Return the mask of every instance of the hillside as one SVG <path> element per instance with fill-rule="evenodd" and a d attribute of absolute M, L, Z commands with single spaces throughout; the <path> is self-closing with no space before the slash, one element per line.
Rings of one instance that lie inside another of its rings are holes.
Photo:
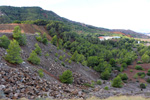
<path fill-rule="evenodd" d="M 114 29 L 110 31 L 113 32 L 119 32 L 123 33 L 127 35 L 130 35 L 131 37 L 140 38 L 148 38 L 150 37 L 146 35 L 141 33 L 135 32 L 131 30 L 127 30 L 119 29 Z"/>
<path fill-rule="evenodd" d="M 20 19 L 14 23 L 4 24 L 0 24 L 0 99 L 16 99 L 25 98 L 30 100 L 35 99 L 37 100 L 42 99 L 56 99 L 60 100 L 77 99 L 85 99 L 89 98 L 93 96 L 102 99 L 108 98 L 112 96 L 118 96 L 122 95 L 129 96 L 137 96 L 150 97 L 150 47 L 145 45 L 146 42 L 137 40 L 133 38 L 132 34 L 127 33 L 116 30 L 112 31 L 108 29 L 99 28 L 67 20 L 67 19 L 61 21 L 55 20 L 43 20 L 41 19 L 21 21 Z M 21 7 L 23 8 L 15 7 L 5 7 L 8 9 L 2 8 L 10 12 L 12 8 L 17 12 L 13 13 L 13 11 L 8 18 L 15 17 L 13 14 L 22 14 L 22 12 L 30 9 L 34 9 L 36 16 L 38 10 L 42 11 L 37 7 Z M 121 37 L 108 40 L 101 41 L 96 37 L 100 36 L 104 36 L 107 35 L 115 35 Z M 27 14 L 25 18 L 34 17 L 34 12 L 29 14 L 25 12 Z M 0 15 L 2 16 L 6 16 L 5 12 L 1 10 Z M 138 35 L 139 38 L 144 35 Z M 17 15 L 16 19 L 21 15 Z M 41 12 L 40 11 L 39 16 L 41 16 Z M 136 38 L 137 33 L 135 33 Z"/>
<path fill-rule="evenodd" d="M 138 33 L 131 31 L 123 31 L 123 32 L 119 30 L 114 30 L 112 31 L 109 29 L 98 27 L 93 26 L 84 24 L 84 23 L 77 22 L 61 17 L 52 11 L 43 10 L 42 8 L 38 7 L 20 7 L 4 6 L 0 6 L 0 24 L 9 23 L 11 23 L 17 20 L 18 21 L 35 20 L 39 19 L 46 20 L 50 20 L 61 21 L 70 26 L 72 26 L 71 28 L 75 31 L 81 34 L 81 33 L 84 34 L 88 34 L 86 35 L 90 34 L 92 35 L 96 33 L 99 35 L 97 36 L 104 35 L 116 35 L 113 32 L 115 31 L 125 33 L 123 34 L 129 35 L 133 37 L 144 38 L 148 38 L 148 36 Z"/>

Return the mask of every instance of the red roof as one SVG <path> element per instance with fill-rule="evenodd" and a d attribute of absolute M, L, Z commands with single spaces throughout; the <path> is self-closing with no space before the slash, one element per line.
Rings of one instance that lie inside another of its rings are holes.
<path fill-rule="evenodd" d="M 97 37 L 101 39 L 104 37 Z"/>

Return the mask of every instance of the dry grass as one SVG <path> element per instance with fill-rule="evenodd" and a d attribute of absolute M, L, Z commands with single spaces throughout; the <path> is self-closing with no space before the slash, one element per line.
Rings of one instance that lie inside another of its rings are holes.
<path fill-rule="evenodd" d="M 100 99 L 96 97 L 92 97 L 88 99 L 85 100 L 150 100 L 150 98 L 146 98 L 148 99 L 138 96 L 120 96 L 118 97 L 112 97 L 105 99 Z M 70 99 L 73 100 L 84 100 L 82 99 Z"/>
<path fill-rule="evenodd" d="M 117 97 L 111 97 L 106 99 L 101 99 L 96 97 L 91 97 L 92 98 L 86 99 L 86 100 L 150 100 L 150 98 L 144 98 L 140 96 L 117 96 Z M 46 98 L 46 99 L 38 99 L 38 100 L 58 100 L 58 99 L 49 99 L 49 98 Z M 18 99 L 18 100 L 29 100 L 30 99 L 22 98 L 22 99 Z M 70 99 L 70 100 L 83 100 L 83 99 Z M 10 99 L 0 99 L 0 100 L 10 100 Z M 64 99 L 64 100 L 68 100 L 68 99 Z M 60 100 L 60 99 L 59 99 Z M 61 99 L 62 100 L 62 99 Z"/>

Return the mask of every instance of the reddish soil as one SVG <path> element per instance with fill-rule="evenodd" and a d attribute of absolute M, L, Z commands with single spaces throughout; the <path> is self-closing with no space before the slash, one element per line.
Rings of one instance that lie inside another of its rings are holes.
<path fill-rule="evenodd" d="M 22 33 L 31 34 L 36 34 L 34 33 L 39 32 L 43 34 L 44 33 L 48 34 L 48 31 L 47 31 L 45 27 L 41 26 L 34 25 L 30 24 L 17 24 L 14 23 L 10 24 L 0 24 L 0 33 L 12 33 L 13 31 L 15 26 L 20 26 L 21 27 L 21 31 Z M 47 34 L 48 39 L 52 40 L 50 39 L 52 38 L 48 35 Z"/>
<path fill-rule="evenodd" d="M 144 78 L 137 77 L 139 78 L 135 79 L 134 76 L 134 75 L 139 72 L 144 72 L 146 74 L 148 70 L 149 68 L 150 70 L 150 64 L 149 63 L 145 64 L 137 64 L 137 61 L 141 60 L 140 59 L 139 57 L 139 59 L 133 62 L 133 64 L 128 66 L 128 68 L 122 73 L 126 73 L 128 76 L 129 80 L 135 81 L 134 82 L 138 80 L 140 82 L 145 83 L 146 82 Z M 143 70 L 136 70 L 135 67 L 137 65 L 139 65 L 143 67 L 145 69 Z M 133 72 L 130 72 L 131 69 Z"/>
<path fill-rule="evenodd" d="M 124 35 L 128 37 L 132 37 L 129 35 L 127 35 L 121 32 L 116 32 L 118 31 L 112 33 Z"/>

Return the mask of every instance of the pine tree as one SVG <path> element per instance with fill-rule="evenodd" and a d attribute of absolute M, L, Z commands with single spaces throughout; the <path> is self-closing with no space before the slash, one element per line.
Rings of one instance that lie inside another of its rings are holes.
<path fill-rule="evenodd" d="M 19 26 L 16 26 L 13 31 L 13 38 L 15 39 L 19 39 L 21 36 L 21 30 Z"/>
<path fill-rule="evenodd" d="M 75 51 L 71 58 L 71 60 L 75 61 L 76 63 L 78 60 L 78 53 L 79 52 Z"/>
<path fill-rule="evenodd" d="M 41 49 L 37 43 L 36 42 L 34 51 L 39 55 L 41 55 L 42 51 L 41 53 Z"/>
<path fill-rule="evenodd" d="M 16 26 L 14 29 L 13 34 L 13 38 L 18 41 L 19 45 L 26 45 L 26 35 L 21 33 L 21 30 L 19 26 Z"/>
<path fill-rule="evenodd" d="M 30 55 L 28 59 L 27 60 L 33 64 L 37 64 L 36 65 L 40 64 L 40 59 L 37 55 L 35 51 L 32 51 L 32 53 L 30 53 Z"/>
<path fill-rule="evenodd" d="M 0 37 L 0 47 L 2 47 L 6 49 L 7 49 L 10 43 L 10 41 L 6 35 L 2 35 L 4 36 Z"/>
<path fill-rule="evenodd" d="M 101 73 L 101 78 L 104 80 L 108 80 L 110 78 L 110 74 L 109 70 L 106 69 L 105 71 Z"/>
<path fill-rule="evenodd" d="M 6 49 L 7 53 L 5 57 L 6 60 L 11 63 L 19 64 L 23 62 L 22 58 L 20 56 L 21 49 L 17 41 L 15 40 L 14 40 L 10 42 L 10 46 L 9 44 L 7 51 Z"/>
<path fill-rule="evenodd" d="M 42 37 L 43 41 L 42 39 L 43 44 L 47 45 L 48 44 L 48 40 L 47 39 L 46 33 L 44 33 Z"/>
<path fill-rule="evenodd" d="M 56 35 L 52 38 L 51 43 L 56 46 L 57 46 L 57 36 Z"/>
<path fill-rule="evenodd" d="M 72 71 L 68 70 L 66 70 L 66 72 L 65 70 L 61 76 L 59 76 L 61 82 L 64 83 L 68 83 L 68 84 L 73 82 L 73 80 Z"/>
<path fill-rule="evenodd" d="M 122 80 L 119 75 L 117 77 L 113 79 L 112 84 L 113 87 L 120 88 L 122 87 L 122 82 L 123 84 Z"/>

